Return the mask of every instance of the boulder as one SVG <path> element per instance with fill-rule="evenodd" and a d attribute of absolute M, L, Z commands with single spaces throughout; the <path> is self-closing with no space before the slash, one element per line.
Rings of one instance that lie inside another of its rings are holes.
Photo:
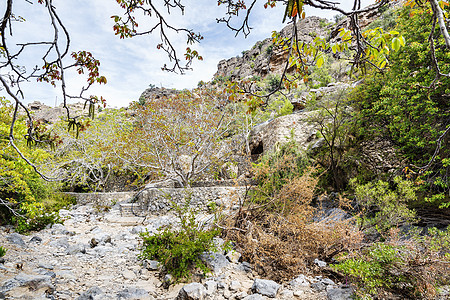
<path fill-rule="evenodd" d="M 200 258 L 205 264 L 205 265 L 213 271 L 218 272 L 223 268 L 229 265 L 229 262 L 224 254 L 210 252 L 206 252 L 202 254 L 201 254 Z"/>
<path fill-rule="evenodd" d="M 15 277 L 5 282 L 1 288 L 2 292 L 8 292 L 16 288 L 22 287 L 26 287 L 29 291 L 36 291 L 36 295 L 43 290 L 51 292 L 55 289 L 51 281 L 51 277 L 46 275 L 31 275 L 20 273 Z"/>
<path fill-rule="evenodd" d="M 329 289 L 327 292 L 327 296 L 329 300 L 347 300 L 354 299 L 354 294 L 352 289 L 348 287 L 338 287 L 340 288 Z"/>
<path fill-rule="evenodd" d="M 272 298 L 275 298 L 280 287 L 281 286 L 277 283 L 271 280 L 259 279 L 255 279 L 253 284 L 251 288 L 254 293 L 258 293 L 258 294 Z"/>
<path fill-rule="evenodd" d="M 99 296 L 103 294 L 103 291 L 98 287 L 92 287 L 87 291 L 82 293 L 77 299 L 78 300 L 90 300 L 97 299 L 96 296 Z"/>
<path fill-rule="evenodd" d="M 305 150 L 316 142 L 316 129 L 306 121 L 310 113 L 311 112 L 302 112 L 283 116 L 265 122 L 254 127 L 250 133 L 249 142 L 251 152 L 253 158 L 257 158 L 258 155 L 264 154 L 273 149 L 276 145 L 280 145 L 288 142 L 292 132 L 293 139 L 299 144 L 300 148 Z"/>
<path fill-rule="evenodd" d="M 23 236 L 17 233 L 11 233 L 13 234 L 9 234 L 6 238 L 10 243 L 21 246 L 23 248 L 27 247 L 27 246 L 22 237 Z"/>
<path fill-rule="evenodd" d="M 178 295 L 176 299 L 179 300 L 202 300 L 206 298 L 206 290 L 205 288 L 202 284 L 198 283 L 193 283 L 186 285 L 180 290 Z"/>

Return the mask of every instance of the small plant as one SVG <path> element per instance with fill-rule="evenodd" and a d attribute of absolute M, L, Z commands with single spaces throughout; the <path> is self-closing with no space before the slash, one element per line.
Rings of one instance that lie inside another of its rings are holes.
<path fill-rule="evenodd" d="M 351 180 L 350 184 L 355 191 L 357 202 L 360 207 L 363 215 L 360 221 L 361 228 L 371 230 L 375 229 L 381 233 L 386 232 L 392 227 L 410 223 L 415 220 L 415 212 L 408 208 L 407 204 L 415 200 L 417 187 L 415 187 L 413 182 L 404 180 L 400 177 L 395 177 L 391 187 L 388 182 L 381 181 L 373 182 L 362 185 L 358 184 L 355 180 Z"/>
<path fill-rule="evenodd" d="M 273 52 L 273 48 L 274 46 L 275 45 L 271 44 L 266 48 L 265 52 L 266 50 L 266 54 L 270 56 Z"/>
<path fill-rule="evenodd" d="M 0 257 L 6 256 L 5 255 L 7 251 L 7 249 L 1 246 L 0 247 Z"/>
<path fill-rule="evenodd" d="M 269 92 L 273 92 L 274 91 L 280 87 L 281 77 L 278 75 L 276 75 L 270 74 L 267 78 L 266 90 Z"/>
<path fill-rule="evenodd" d="M 320 19 L 319 22 L 319 27 L 321 28 L 325 27 L 329 24 L 327 20 L 325 19 Z"/>
<path fill-rule="evenodd" d="M 166 227 L 153 236 L 146 232 L 141 233 L 141 237 L 143 241 L 142 251 L 140 255 L 140 259 L 153 259 L 158 261 L 165 267 L 166 271 L 176 278 L 177 282 L 184 278 L 189 278 L 191 274 L 196 268 L 200 269 L 203 273 L 209 273 L 210 271 L 206 265 L 201 260 L 199 256 L 204 252 L 217 251 L 216 247 L 213 242 L 213 238 L 220 234 L 220 230 L 216 228 L 210 229 L 205 229 L 195 221 L 196 210 L 189 206 L 190 199 L 182 206 L 172 203 L 173 209 L 176 213 L 180 224 L 180 228 Z"/>

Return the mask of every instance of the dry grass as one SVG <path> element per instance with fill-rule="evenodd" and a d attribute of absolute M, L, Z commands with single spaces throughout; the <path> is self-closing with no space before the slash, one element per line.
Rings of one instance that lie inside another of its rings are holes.
<path fill-rule="evenodd" d="M 362 239 L 361 233 L 355 230 L 349 222 L 319 223 L 311 221 L 315 210 L 311 205 L 314 195 L 317 179 L 312 176 L 314 170 L 311 168 L 306 170 L 302 176 L 291 179 L 281 188 L 269 202 L 263 203 L 254 203 L 248 202 L 246 206 L 241 208 L 237 214 L 225 220 L 225 226 L 234 229 L 224 231 L 227 239 L 236 242 L 245 260 L 252 263 L 259 274 L 276 281 L 287 280 L 301 273 L 308 273 L 311 269 L 315 258 L 328 260 L 335 255 L 343 251 L 348 251 L 358 246 Z"/>

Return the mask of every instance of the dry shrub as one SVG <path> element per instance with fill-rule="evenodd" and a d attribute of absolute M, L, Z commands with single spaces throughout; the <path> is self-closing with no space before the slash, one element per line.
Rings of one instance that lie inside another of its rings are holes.
<path fill-rule="evenodd" d="M 311 204 L 317 182 L 313 175 L 314 169 L 308 167 L 301 176 L 288 180 L 269 202 L 263 203 L 254 203 L 250 202 L 235 215 L 226 220 L 226 227 L 231 229 L 224 231 L 226 238 L 235 242 L 243 255 L 243 259 L 252 263 L 259 274 L 273 280 L 280 281 L 289 279 L 301 273 L 308 273 L 312 266 L 315 258 L 328 260 L 336 254 L 353 249 L 362 239 L 360 232 L 356 231 L 350 223 L 345 221 L 330 223 L 312 221 L 314 210 Z"/>

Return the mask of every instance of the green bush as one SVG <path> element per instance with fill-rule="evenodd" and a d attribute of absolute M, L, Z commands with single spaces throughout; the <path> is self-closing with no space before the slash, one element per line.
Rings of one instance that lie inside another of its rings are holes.
<path fill-rule="evenodd" d="M 280 86 L 281 78 L 279 75 L 275 75 L 271 74 L 267 76 L 266 83 L 266 89 L 268 92 L 272 92 L 274 91 Z"/>
<path fill-rule="evenodd" d="M 404 299 L 435 299 L 438 287 L 442 285 L 448 285 L 450 281 L 450 274 L 447 267 L 450 262 L 450 226 L 445 231 L 432 228 L 425 235 L 412 231 L 408 233 L 410 239 L 399 238 L 398 231 L 391 231 L 389 240 L 383 243 L 376 243 L 363 250 L 348 256 L 339 258 L 340 263 L 332 265 L 333 269 L 350 278 L 357 288 L 357 295 L 364 299 L 396 299 L 400 297 Z"/>
<path fill-rule="evenodd" d="M 166 227 L 153 236 L 146 232 L 140 233 L 143 240 L 142 250 L 140 256 L 141 259 L 151 259 L 159 261 L 165 268 L 167 272 L 175 277 L 177 281 L 189 277 L 196 267 L 204 273 L 211 272 L 201 260 L 199 256 L 203 253 L 209 251 L 217 251 L 216 247 L 212 239 L 220 234 L 220 230 L 216 228 L 207 230 L 202 228 L 195 220 L 196 211 L 189 207 L 190 200 L 185 205 L 181 206 L 173 203 L 173 208 L 176 213 L 180 223 L 180 229 L 174 229 L 171 227 Z"/>
<path fill-rule="evenodd" d="M 25 162 L 11 146 L 7 138 L 9 134 L 10 127 L 13 108 L 8 101 L 0 97 L 0 200 L 0 224 L 13 224 L 18 232 L 24 232 L 41 229 L 47 225 L 59 221 L 59 217 L 56 212 L 64 205 L 65 201 L 59 201 L 65 197 L 57 193 L 59 186 L 54 183 L 45 182 L 33 169 L 29 164 Z M 22 138 L 27 134 L 28 129 L 24 118 L 20 117 L 15 123 L 14 129 L 16 136 L 15 143 L 19 150 L 32 162 L 38 165 L 43 164 L 47 164 L 52 158 L 51 154 L 33 144 L 32 147 L 28 147 L 26 139 Z M 47 132 L 45 128 L 41 127 L 39 132 Z M 53 205 L 48 205 L 50 199 Z"/>
<path fill-rule="evenodd" d="M 357 203 L 363 215 L 359 218 L 362 229 L 371 230 L 375 229 L 381 233 L 386 232 L 392 227 L 412 223 L 415 219 L 415 212 L 409 209 L 407 204 L 416 200 L 416 193 L 417 187 L 415 187 L 413 182 L 404 180 L 400 177 L 395 177 L 391 185 L 387 182 L 381 181 L 371 182 L 363 185 L 358 183 L 355 179 L 350 180 L 350 185 L 355 193 Z"/>
<path fill-rule="evenodd" d="M 382 243 L 378 243 L 373 245 L 363 257 L 354 258 L 346 260 L 340 264 L 331 266 L 336 270 L 341 272 L 346 275 L 356 279 L 360 281 L 360 287 L 364 290 L 364 294 L 377 295 L 380 289 L 387 288 L 391 288 L 395 282 L 401 281 L 401 277 L 390 274 L 389 270 L 393 264 L 400 262 L 400 257 L 398 251 L 393 247 Z"/>

